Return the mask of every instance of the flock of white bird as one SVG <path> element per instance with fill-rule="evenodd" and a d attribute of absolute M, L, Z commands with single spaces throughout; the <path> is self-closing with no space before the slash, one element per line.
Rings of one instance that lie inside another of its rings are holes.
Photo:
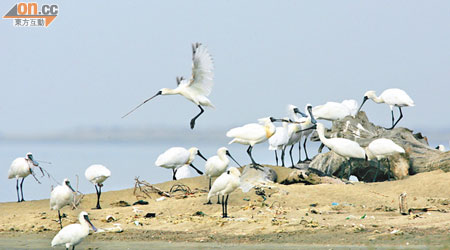
<path fill-rule="evenodd" d="M 341 103 L 335 102 L 330 102 L 314 107 L 310 104 L 305 105 L 304 114 L 295 105 L 288 105 L 288 111 L 289 117 L 278 119 L 271 117 L 260 118 L 258 123 L 253 123 L 231 129 L 225 135 L 233 139 L 228 144 L 235 143 L 248 145 L 247 152 L 253 168 L 260 169 L 262 166 L 256 162 L 252 155 L 254 145 L 269 141 L 269 150 L 274 150 L 277 164 L 278 160 L 277 150 L 281 150 L 281 165 L 285 165 L 284 158 L 286 149 L 290 147 L 289 152 L 291 164 L 295 165 L 293 160 L 292 153 L 295 144 L 299 143 L 299 158 L 298 163 L 310 161 L 306 147 L 307 139 L 315 129 L 322 143 L 335 153 L 347 159 L 351 171 L 351 159 L 378 160 L 378 170 L 380 160 L 390 155 L 405 153 L 404 149 L 389 139 L 381 138 L 374 140 L 365 148 L 361 147 L 357 142 L 342 138 L 325 138 L 325 126 L 316 120 L 325 120 L 332 121 L 356 115 L 369 98 L 377 103 L 385 103 L 390 106 L 392 117 L 392 126 L 388 129 L 393 129 L 403 117 L 402 107 L 414 106 L 412 99 L 401 89 L 387 89 L 380 96 L 376 96 L 375 91 L 367 91 L 359 109 L 356 100 L 345 100 Z M 195 146 L 188 149 L 180 147 L 173 147 L 159 155 L 154 165 L 172 170 L 173 180 L 191 177 L 190 167 L 203 176 L 203 172 L 193 165 L 196 154 L 205 160 L 205 175 L 209 182 L 209 191 L 206 204 L 210 204 L 213 196 L 218 196 L 218 203 L 222 203 L 222 217 L 227 217 L 227 204 L 229 194 L 240 186 L 240 171 L 235 167 L 230 167 L 229 157 L 240 166 L 225 147 L 218 148 L 216 155 L 206 159 Z M 192 45 L 193 52 L 191 77 L 188 81 L 182 77 L 176 77 L 177 85 L 175 89 L 162 88 L 153 96 L 147 99 L 122 117 L 127 116 L 141 106 L 159 95 L 181 95 L 198 106 L 200 112 L 190 120 L 190 126 L 193 130 L 197 119 L 204 113 L 203 107 L 215 107 L 208 98 L 213 86 L 213 60 L 206 47 L 199 43 Z M 54 238 L 51 245 L 63 245 L 67 248 L 73 248 L 83 240 L 89 233 L 89 225 L 95 230 L 86 212 L 81 212 L 79 216 L 80 224 L 74 224 L 64 227 Z M 26 157 L 14 159 L 9 172 L 9 178 L 17 178 L 16 185 L 18 202 L 24 201 L 22 188 L 23 180 L 31 173 L 34 177 L 33 167 L 40 167 L 38 163 L 29 152 Z M 62 185 L 55 187 L 50 196 L 50 205 L 52 210 L 58 210 L 59 222 L 62 227 L 60 211 L 64 206 L 72 204 L 74 191 L 68 179 L 64 179 Z M 104 181 L 112 174 L 107 168 L 101 165 L 92 165 L 85 171 L 85 176 L 95 187 L 97 195 L 97 209 L 101 209 L 100 204 L 101 189 Z M 395 122 L 393 107 L 398 107 L 400 116 Z M 301 148 L 302 144 L 306 158 L 301 161 Z M 273 122 L 282 122 L 282 126 L 276 127 Z M 217 179 L 211 184 L 213 177 Z"/>

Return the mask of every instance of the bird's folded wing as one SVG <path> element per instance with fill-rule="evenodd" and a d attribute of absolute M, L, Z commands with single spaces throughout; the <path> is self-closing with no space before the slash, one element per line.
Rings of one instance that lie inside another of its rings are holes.
<path fill-rule="evenodd" d="M 212 58 L 207 49 L 204 45 L 197 43 L 193 45 L 193 56 L 192 73 L 192 77 L 189 83 L 189 87 L 196 89 L 200 93 L 206 96 L 210 95 L 213 85 L 213 76 L 214 78 L 213 69 L 213 62 Z"/>

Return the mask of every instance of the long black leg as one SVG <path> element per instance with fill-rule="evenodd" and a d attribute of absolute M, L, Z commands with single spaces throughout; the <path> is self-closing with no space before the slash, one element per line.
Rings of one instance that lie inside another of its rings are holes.
<path fill-rule="evenodd" d="M 373 179 L 373 182 L 375 182 L 380 168 L 380 161 L 378 160 L 377 159 L 378 163 L 377 169 L 375 175 Z"/>
<path fill-rule="evenodd" d="M 211 190 L 211 186 L 212 178 L 211 176 L 209 179 L 209 192 Z"/>
<path fill-rule="evenodd" d="M 278 161 L 277 150 L 274 150 L 275 154 L 276 164 L 277 167 L 278 165 Z"/>
<path fill-rule="evenodd" d="M 221 204 L 220 201 L 220 195 L 218 195 L 218 197 L 217 204 Z"/>
<path fill-rule="evenodd" d="M 349 166 L 348 181 L 350 178 L 350 177 L 352 170 L 351 160 L 349 158 L 348 162 Z"/>
<path fill-rule="evenodd" d="M 16 187 L 18 202 L 22 201 L 20 200 L 19 189 L 19 178 L 17 178 L 16 181 Z"/>
<path fill-rule="evenodd" d="M 58 210 L 58 214 L 60 227 L 62 229 L 63 228 L 62 225 L 62 218 L 60 212 L 60 210 Z"/>
<path fill-rule="evenodd" d="M 173 170 L 173 180 L 176 180 L 176 173 L 175 169 L 171 169 Z"/>
<path fill-rule="evenodd" d="M 99 191 L 96 184 L 94 184 L 94 186 L 96 190 L 97 198 L 97 202 L 96 209 L 102 209 L 98 207 L 100 207 L 99 202 Z"/>
<path fill-rule="evenodd" d="M 192 130 L 194 128 L 196 119 L 204 112 L 204 110 L 199 104 L 198 106 L 200 109 L 201 110 L 199 114 L 198 114 L 193 118 L 191 119 L 190 126 Z"/>
<path fill-rule="evenodd" d="M 392 108 L 391 113 L 392 121 L 392 125 L 391 129 L 394 128 L 394 119 L 395 121 L 394 116 L 394 112 Z"/>
<path fill-rule="evenodd" d="M 301 142 L 300 140 L 298 145 L 300 146 L 298 147 L 299 153 L 299 158 L 297 164 L 301 163 L 302 162 L 301 159 Z"/>
<path fill-rule="evenodd" d="M 203 172 L 198 169 L 191 163 L 190 165 L 195 171 L 196 169 L 196 171 L 199 175 L 203 175 Z"/>
<path fill-rule="evenodd" d="M 228 217 L 227 214 L 227 207 L 228 199 L 229 195 L 227 195 L 225 201 L 225 214 L 224 218 Z"/>
<path fill-rule="evenodd" d="M 72 250 L 75 250 L 75 246 L 74 247 L 73 245 Z"/>
<path fill-rule="evenodd" d="M 225 218 L 225 209 L 224 204 L 225 206 L 224 200 L 224 196 L 222 196 L 222 217 Z"/>
<path fill-rule="evenodd" d="M 294 166 L 293 157 L 292 156 L 292 152 L 294 145 L 295 144 L 293 144 L 290 149 L 289 152 L 291 162 L 292 166 Z"/>
<path fill-rule="evenodd" d="M 258 166 L 261 166 L 257 163 L 255 161 L 253 158 L 251 153 L 252 153 L 253 146 L 250 145 L 248 149 L 247 148 L 247 152 L 251 159 L 252 163 L 252 167 L 256 169 L 260 170 L 262 169 Z"/>
<path fill-rule="evenodd" d="M 402 111 L 401 107 L 397 107 L 399 108 L 400 116 L 398 120 L 394 123 L 391 129 L 393 129 L 403 117 Z"/>
<path fill-rule="evenodd" d="M 23 183 L 25 178 L 22 178 L 22 180 L 20 184 L 21 197 L 22 197 L 20 201 L 22 202 L 26 200 L 24 200 L 23 189 Z"/>
<path fill-rule="evenodd" d="M 308 136 L 307 138 L 306 136 L 303 144 L 303 145 L 306 157 L 305 161 L 311 161 L 311 159 L 309 159 L 307 152 L 306 145 Z"/>
<path fill-rule="evenodd" d="M 99 185 L 99 190 L 98 195 L 97 204 L 96 208 L 99 209 L 101 209 L 100 204 L 101 189 L 101 187 L 103 186 Z"/>
<path fill-rule="evenodd" d="M 282 166 L 284 167 L 285 165 L 284 159 L 285 157 L 285 147 L 283 147 L 281 155 Z"/>

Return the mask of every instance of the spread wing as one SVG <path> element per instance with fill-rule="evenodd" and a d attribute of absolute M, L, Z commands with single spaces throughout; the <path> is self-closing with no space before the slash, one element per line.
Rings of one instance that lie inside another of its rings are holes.
<path fill-rule="evenodd" d="M 193 88 L 203 95 L 208 96 L 211 92 L 213 85 L 213 76 L 214 78 L 213 69 L 213 61 L 211 56 L 205 46 L 199 43 L 192 44 L 193 52 L 192 76 L 189 82 L 189 87 Z"/>

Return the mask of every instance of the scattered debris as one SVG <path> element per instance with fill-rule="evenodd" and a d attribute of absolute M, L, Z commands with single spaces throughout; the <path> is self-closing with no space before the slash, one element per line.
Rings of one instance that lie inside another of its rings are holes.
<path fill-rule="evenodd" d="M 111 206 L 116 207 L 126 207 L 131 206 L 128 202 L 121 200 L 119 202 L 115 202 L 110 204 Z"/>
<path fill-rule="evenodd" d="M 147 205 L 150 203 L 148 202 L 143 200 L 139 200 L 135 202 L 134 201 L 133 205 Z"/>
<path fill-rule="evenodd" d="M 162 201 L 166 199 L 166 197 L 161 197 L 156 199 L 157 202 Z"/>
<path fill-rule="evenodd" d="M 202 216 L 202 217 L 206 215 L 201 211 L 198 211 L 194 213 L 193 216 Z"/>
<path fill-rule="evenodd" d="M 123 230 L 120 225 L 122 224 L 112 224 L 116 227 L 106 228 L 98 228 L 96 233 L 102 233 L 106 232 L 119 233 L 123 232 Z"/>
<path fill-rule="evenodd" d="M 182 184 L 176 184 L 172 186 L 169 192 L 172 194 L 179 191 L 183 192 L 185 196 L 190 195 L 188 194 L 193 194 L 193 193 L 190 188 L 186 185 Z"/>
<path fill-rule="evenodd" d="M 137 226 L 143 226 L 143 224 L 139 221 L 135 220 L 137 221 L 134 221 L 134 224 Z"/>
<path fill-rule="evenodd" d="M 151 197 L 150 193 L 156 193 L 161 196 L 171 197 L 171 195 L 167 192 L 163 191 L 160 189 L 152 185 L 146 181 L 145 180 L 141 181 L 140 182 L 139 177 L 135 177 L 135 187 L 133 193 L 136 197 L 138 199 L 141 197 L 146 198 L 146 197 L 151 199 Z M 137 194 L 136 194 L 138 190 L 144 194 L 145 195 Z"/>
<path fill-rule="evenodd" d="M 156 216 L 156 214 L 154 213 L 148 213 L 143 217 L 148 218 L 155 218 Z"/>
<path fill-rule="evenodd" d="M 107 215 L 109 216 L 106 216 L 106 222 L 110 223 L 111 222 L 118 220 L 117 219 L 111 215 Z"/>

